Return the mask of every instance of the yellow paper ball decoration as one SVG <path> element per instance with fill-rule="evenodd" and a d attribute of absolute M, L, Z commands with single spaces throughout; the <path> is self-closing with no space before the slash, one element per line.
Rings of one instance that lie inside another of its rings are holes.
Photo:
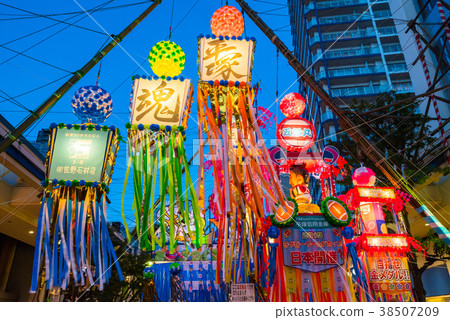
<path fill-rule="evenodd" d="M 158 76 L 162 78 L 168 77 L 172 77 L 180 75 L 184 68 L 185 64 L 185 54 L 181 47 L 175 43 L 170 41 L 160 41 L 154 45 L 150 52 L 149 56 L 149 60 L 152 71 Z"/>
<path fill-rule="evenodd" d="M 227 36 L 231 37 L 233 36 L 238 37 L 242 35 L 244 28 L 244 19 L 240 11 L 236 8 L 232 6 L 224 6 L 215 11 L 211 19 L 211 29 L 213 34 L 217 36 Z"/>

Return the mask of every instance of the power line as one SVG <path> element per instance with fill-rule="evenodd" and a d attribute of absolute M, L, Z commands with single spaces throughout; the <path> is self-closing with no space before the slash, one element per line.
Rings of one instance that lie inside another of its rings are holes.
<path fill-rule="evenodd" d="M 38 17 L 40 17 L 55 21 L 59 22 L 57 23 L 67 24 L 78 28 L 96 33 L 104 34 L 101 32 L 88 28 L 76 25 L 73 25 L 69 23 L 62 20 L 60 20 L 43 15 L 31 12 L 31 11 L 26 10 L 22 9 L 9 5 L 2 3 L 0 3 L 0 5 L 6 6 L 17 10 L 25 12 L 30 13 Z"/>
<path fill-rule="evenodd" d="M 0 62 L 0 66 L 10 61 L 11 60 L 36 46 L 41 44 L 47 40 L 61 32 L 78 22 L 86 18 L 88 16 L 83 16 L 72 24 L 67 26 L 52 34 L 46 38 L 40 41 L 24 50 L 14 56 L 13 56 L 6 60 L 1 63 Z M 96 8 L 103 7 L 112 1 L 114 1 L 115 0 L 110 0 L 100 5 L 95 7 Z"/>
<path fill-rule="evenodd" d="M 24 19 L 45 18 L 51 17 L 53 16 L 74 15 L 79 15 L 84 13 L 84 11 L 76 11 L 72 12 L 59 13 L 49 14 L 38 14 L 30 12 L 34 15 L 7 14 L 0 14 L 0 15 L 4 15 L 19 16 L 18 18 L 2 19 L 0 19 L 0 21 L 20 20 Z M 144 1 L 140 2 L 134 3 L 129 4 L 119 5 L 116 6 L 103 8 L 97 11 L 107 11 L 122 8 L 140 5 L 141 4 L 148 4 L 149 1 Z M 93 10 L 91 9 L 86 11 L 88 11 L 88 12 Z M 112 2 L 116 0 L 112 0 L 111 2 Z"/>
<path fill-rule="evenodd" d="M 74 73 L 72 72 L 67 70 L 56 66 L 52 64 L 46 62 L 36 58 L 34 58 L 21 52 L 14 50 L 3 45 L 0 45 L 1 48 L 11 51 L 17 54 L 18 55 L 20 55 L 32 60 L 39 62 L 43 64 L 54 68 L 68 73 L 70 74 Z"/>

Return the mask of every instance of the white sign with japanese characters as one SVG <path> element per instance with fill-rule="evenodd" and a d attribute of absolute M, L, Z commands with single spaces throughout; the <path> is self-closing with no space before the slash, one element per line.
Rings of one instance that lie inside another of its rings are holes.
<path fill-rule="evenodd" d="M 135 79 L 131 109 L 131 124 L 153 124 L 173 126 L 178 127 L 181 123 L 183 114 L 186 103 L 188 92 L 190 85 L 190 80 L 187 79 L 183 81 L 179 80 L 164 80 L 160 79 Z"/>
<path fill-rule="evenodd" d="M 225 40 L 201 38 L 199 50 L 200 57 L 199 61 L 200 75 L 200 81 L 221 80 L 246 82 L 250 81 L 252 65 L 252 57 L 254 42 L 250 40 Z"/>

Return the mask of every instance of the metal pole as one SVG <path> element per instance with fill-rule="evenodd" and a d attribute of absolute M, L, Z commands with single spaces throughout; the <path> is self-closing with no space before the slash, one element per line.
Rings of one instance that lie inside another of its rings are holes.
<path fill-rule="evenodd" d="M 57 90 L 24 120 L 14 131 L 9 133 L 0 143 L 0 153 L 4 151 L 16 140 L 38 119 L 47 111 L 52 108 L 55 103 L 76 83 L 88 72 L 127 35 L 141 22 L 143 21 L 154 8 L 160 4 L 162 0 L 154 0 L 153 4 L 148 7 L 140 16 L 131 23 L 118 35 L 113 38 L 104 49 L 95 54 L 94 57 L 79 70 L 66 82 Z"/>
<path fill-rule="evenodd" d="M 372 144 L 346 115 L 341 109 L 307 70 L 281 40 L 250 7 L 244 0 L 237 0 L 236 1 L 252 20 L 279 50 L 286 58 L 288 62 L 301 78 L 314 92 L 322 101 L 325 105 L 329 107 L 332 111 L 340 120 L 341 126 L 354 141 L 360 143 L 366 155 L 375 165 L 385 175 L 395 188 L 404 190 L 411 193 L 411 189 L 405 179 L 391 166 L 386 161 L 384 157 L 377 147 Z M 429 223 L 433 223 L 433 228 L 449 247 L 450 245 L 450 232 L 444 227 L 443 227 L 426 206 L 417 199 L 413 197 L 411 203 L 422 217 Z"/>

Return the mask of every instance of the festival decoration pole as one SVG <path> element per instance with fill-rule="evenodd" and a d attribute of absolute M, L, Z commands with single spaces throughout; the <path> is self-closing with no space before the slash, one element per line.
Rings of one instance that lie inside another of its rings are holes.
<path fill-rule="evenodd" d="M 115 263 L 120 280 L 124 279 L 108 232 L 106 217 L 109 187 L 121 136 L 115 127 L 101 126 L 90 121 L 101 123 L 112 113 L 112 97 L 102 88 L 95 86 L 86 86 L 79 89 L 72 100 L 73 112 L 84 124 L 52 124 L 46 163 L 46 178 L 42 183 L 44 190 L 38 223 L 30 293 L 35 293 L 39 288 L 40 278 L 45 275 L 47 287 L 55 296 L 59 296 L 59 289 L 65 289 L 70 285 L 81 286 L 98 284 L 101 291 L 111 276 L 111 265 Z"/>
<path fill-rule="evenodd" d="M 237 0 L 236 1 L 246 13 L 286 58 L 288 62 L 306 84 L 308 84 L 325 105 L 329 107 L 332 111 L 340 120 L 340 124 L 343 130 L 355 141 L 360 143 L 367 156 L 380 170 L 385 175 L 395 188 L 400 189 L 402 186 L 405 191 L 413 194 L 411 188 L 405 179 L 391 166 L 386 161 L 383 155 L 378 148 L 367 140 L 367 139 L 357 127 L 346 115 L 327 93 L 322 86 L 308 71 L 298 60 L 285 44 L 279 38 L 250 7 L 244 0 Z M 420 199 L 413 197 L 411 203 L 420 215 L 427 221 L 433 221 L 433 229 L 446 244 L 450 247 L 450 233 L 424 204 Z"/>
<path fill-rule="evenodd" d="M 184 147 L 185 131 L 192 101 L 192 86 L 190 80 L 178 75 L 184 70 L 185 55 L 181 47 L 171 41 L 161 41 L 154 45 L 149 54 L 150 65 L 156 76 L 134 76 L 130 110 L 131 114 L 131 122 L 126 125 L 128 132 L 128 142 L 130 158 L 128 168 L 132 168 L 134 195 L 133 209 L 136 220 L 136 233 L 142 250 L 155 251 L 157 246 L 165 251 L 167 257 L 178 256 L 177 245 L 178 239 L 183 238 L 189 248 L 192 242 L 198 250 L 204 241 L 203 237 L 204 219 L 200 214 L 195 190 L 189 170 Z M 160 196 L 159 211 L 153 200 L 158 191 Z M 159 176 L 160 191 L 155 189 L 157 176 Z M 158 221 L 160 237 L 157 237 L 155 225 Z M 128 169 L 125 180 L 124 193 L 130 170 Z M 132 240 L 127 230 L 127 240 Z M 185 170 L 185 177 L 183 181 L 183 166 Z M 191 218 L 195 223 L 190 225 Z M 170 203 L 166 207 L 166 199 Z M 191 213 L 189 202 L 193 208 Z"/>
<path fill-rule="evenodd" d="M 37 120 L 46 112 L 53 107 L 56 102 L 75 84 L 85 75 L 108 53 L 119 43 L 142 21 L 160 4 L 162 0 L 154 0 L 152 5 L 151 5 L 137 18 L 116 36 L 110 35 L 114 39 L 106 45 L 103 49 L 96 53 L 94 57 L 90 60 L 67 81 L 46 100 L 27 118 L 12 132 L 6 136 L 4 138 L 0 143 L 0 152 L 2 152 L 16 140 Z"/>
<path fill-rule="evenodd" d="M 393 188 L 383 187 L 375 187 L 376 177 L 373 171 L 364 167 L 355 170 L 352 177 L 355 188 L 342 197 L 352 209 L 356 211 L 357 217 L 361 222 L 362 227 L 355 238 L 351 227 L 346 232 L 347 246 L 352 256 L 354 266 L 359 265 L 358 272 L 363 276 L 358 279 L 366 278 L 368 282 L 367 290 L 371 298 L 377 301 L 390 301 L 394 300 L 409 301 L 413 300 L 411 280 L 407 260 L 407 253 L 411 251 L 410 246 L 426 254 L 424 249 L 413 239 L 405 234 L 406 228 L 403 222 L 402 211 L 405 203 L 409 201 L 409 196 Z M 383 206 L 390 208 L 396 227 L 396 234 L 388 233 L 383 210 Z M 364 279 L 364 286 L 367 286 Z"/>
<path fill-rule="evenodd" d="M 243 17 L 237 9 L 231 6 L 225 6 L 215 12 L 211 20 L 212 34 L 198 36 L 199 52 L 198 66 L 200 78 L 197 97 L 199 120 L 199 139 L 205 141 L 209 147 L 214 180 L 214 214 L 218 228 L 217 262 L 218 266 L 223 264 L 223 268 L 217 268 L 216 281 L 230 283 L 249 282 L 250 262 L 255 263 L 254 270 L 260 270 L 257 246 L 268 235 L 260 229 L 266 213 L 280 212 L 293 211 L 293 206 L 288 204 L 281 190 L 280 184 L 258 126 L 253 106 L 255 94 L 250 82 L 253 56 L 256 39 L 242 36 L 243 28 Z M 198 191 L 204 190 L 202 160 L 200 162 Z M 254 279 L 259 283 L 260 277 Z"/>

